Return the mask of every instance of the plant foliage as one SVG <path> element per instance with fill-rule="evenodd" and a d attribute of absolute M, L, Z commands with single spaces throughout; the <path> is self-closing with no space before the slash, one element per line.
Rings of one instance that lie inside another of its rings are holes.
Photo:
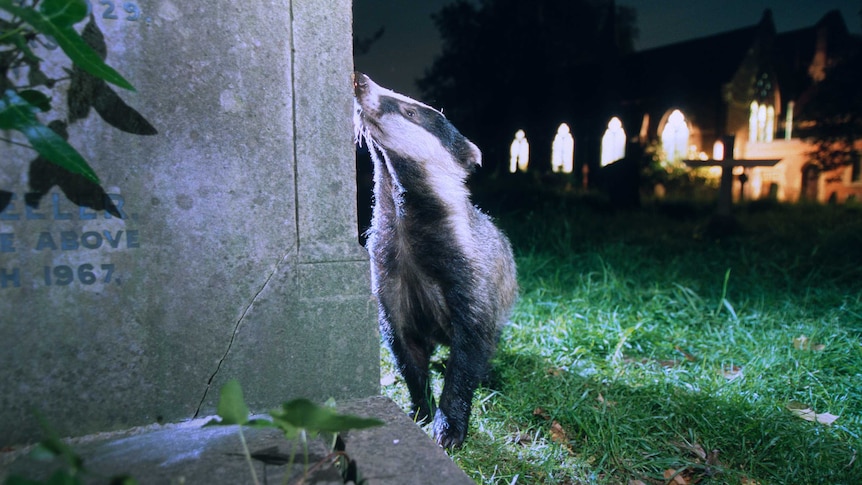
<path fill-rule="evenodd" d="M 321 433 L 329 433 L 333 435 L 333 450 L 339 433 L 354 429 L 364 429 L 384 425 L 382 421 L 376 419 L 359 417 L 337 413 L 332 406 L 320 406 L 307 399 L 300 398 L 283 403 L 280 408 L 270 411 L 269 415 L 271 419 L 250 419 L 249 410 L 244 400 L 240 384 L 233 378 L 221 388 L 217 412 L 220 419 L 207 422 L 204 426 L 223 425 L 239 425 L 238 432 L 254 483 L 259 483 L 252 462 L 253 454 L 249 451 L 241 426 L 256 428 L 275 428 L 284 433 L 286 439 L 293 440 L 299 439 L 303 445 L 305 455 L 306 473 L 308 469 L 308 437 L 314 437 Z M 342 451 L 335 454 L 345 473 L 352 469 L 355 474 L 355 466 L 350 467 L 350 461 Z M 294 461 L 294 453 L 288 459 L 288 475 Z M 354 478 L 355 483 L 361 483 L 360 479 Z"/>
<path fill-rule="evenodd" d="M 89 8 L 86 0 L 35 0 L 31 3 L 11 0 L 0 0 L 0 8 L 6 15 L 0 16 L 0 84 L 0 129 L 18 131 L 24 135 L 32 148 L 42 157 L 72 173 L 81 175 L 90 181 L 99 184 L 99 178 L 80 153 L 49 127 L 40 122 L 35 113 L 50 110 L 52 99 L 36 88 L 41 86 L 49 90 L 53 88 L 57 80 L 49 79 L 40 69 L 41 60 L 29 46 L 38 38 L 53 40 L 76 66 L 91 75 L 125 89 L 134 91 L 134 87 L 114 69 L 106 64 L 101 57 L 75 30 L 74 25 L 87 17 Z M 23 67 L 30 69 L 26 86 L 19 85 L 13 77 L 15 70 Z"/>

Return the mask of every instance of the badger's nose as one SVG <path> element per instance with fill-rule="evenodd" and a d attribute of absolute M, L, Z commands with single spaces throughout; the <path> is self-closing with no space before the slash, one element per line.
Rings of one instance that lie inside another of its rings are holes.
<path fill-rule="evenodd" d="M 353 85 L 355 94 L 359 94 L 367 88 L 369 79 L 366 75 L 358 71 L 354 71 L 353 76 Z"/>

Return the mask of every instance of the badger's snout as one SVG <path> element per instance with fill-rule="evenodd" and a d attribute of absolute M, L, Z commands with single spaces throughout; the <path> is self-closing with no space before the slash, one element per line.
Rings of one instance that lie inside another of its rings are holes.
<path fill-rule="evenodd" d="M 358 97 L 360 97 L 368 91 L 369 85 L 370 80 L 367 75 L 357 71 L 353 72 L 353 80 L 354 94 Z"/>

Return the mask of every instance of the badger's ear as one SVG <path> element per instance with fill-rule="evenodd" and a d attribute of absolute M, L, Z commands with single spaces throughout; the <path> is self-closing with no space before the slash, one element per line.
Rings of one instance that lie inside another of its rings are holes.
<path fill-rule="evenodd" d="M 482 162 L 482 154 L 479 148 L 473 143 L 466 139 L 467 147 L 466 154 L 468 165 L 473 165 L 481 166 Z"/>

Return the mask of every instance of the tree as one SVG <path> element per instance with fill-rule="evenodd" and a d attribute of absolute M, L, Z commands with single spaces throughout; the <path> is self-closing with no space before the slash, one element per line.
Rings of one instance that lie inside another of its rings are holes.
<path fill-rule="evenodd" d="M 633 40 L 636 35 L 634 10 L 627 7 L 616 7 L 615 2 L 607 0 L 481 0 L 477 2 L 459 0 L 441 9 L 433 18 L 443 41 L 441 54 L 418 82 L 425 100 L 439 108 L 467 135 L 483 148 L 486 160 L 493 164 L 506 157 L 509 143 L 517 128 L 526 128 L 528 138 L 532 132 L 554 133 L 559 123 L 598 98 L 591 91 L 601 84 L 602 66 L 633 50 Z"/>
<path fill-rule="evenodd" d="M 809 153 L 809 161 L 823 172 L 828 172 L 846 166 L 852 166 L 858 172 L 862 163 L 862 154 L 856 145 L 862 138 L 862 58 L 862 43 L 856 42 L 851 50 L 836 60 L 826 72 L 824 79 L 815 85 L 799 119 L 798 136 L 814 145 L 815 149 Z"/>

